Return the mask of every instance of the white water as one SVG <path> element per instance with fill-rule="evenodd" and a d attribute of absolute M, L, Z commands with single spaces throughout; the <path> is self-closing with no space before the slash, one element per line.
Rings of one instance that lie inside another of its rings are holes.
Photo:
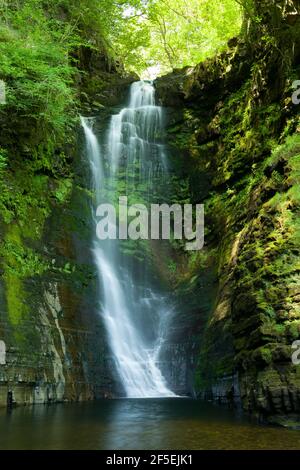
<path fill-rule="evenodd" d="M 96 238 L 96 227 L 93 243 L 93 252 L 99 280 L 99 303 L 107 333 L 111 350 L 126 396 L 132 398 L 163 397 L 171 397 L 176 395 L 168 388 L 159 366 L 160 353 L 164 343 L 171 311 L 166 305 L 166 299 L 150 287 L 147 265 L 138 270 L 138 276 L 134 266 L 122 254 L 119 241 L 101 241 Z M 149 82 L 137 82 L 131 86 L 129 106 L 117 114 L 112 116 L 107 137 L 101 146 L 93 130 L 94 118 L 81 118 L 85 135 L 87 151 L 93 182 L 93 187 L 95 194 L 95 205 L 93 215 L 96 224 L 95 209 L 99 204 L 116 201 L 116 195 L 131 195 L 133 188 L 143 185 L 145 197 L 149 199 L 154 190 L 155 177 L 162 179 L 166 172 L 166 159 L 163 146 L 157 142 L 156 135 L 162 125 L 162 109 L 155 105 L 154 88 Z M 118 194 L 121 178 L 125 193 Z"/>

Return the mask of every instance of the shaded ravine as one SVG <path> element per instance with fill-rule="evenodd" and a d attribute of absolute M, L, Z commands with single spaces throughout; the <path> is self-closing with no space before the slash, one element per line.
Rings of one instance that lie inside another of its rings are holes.
<path fill-rule="evenodd" d="M 160 352 L 166 338 L 167 325 L 172 312 L 165 297 L 151 286 L 147 263 L 143 263 L 143 272 L 139 272 L 138 280 L 131 258 L 123 255 L 120 240 L 100 240 L 96 234 L 96 210 L 99 205 L 108 203 L 116 205 L 119 196 L 127 196 L 129 201 L 135 188 L 142 187 L 144 200 L 148 200 L 155 190 L 155 179 L 167 177 L 167 167 L 164 146 L 156 140 L 156 135 L 162 125 L 162 109 L 155 105 L 154 87 L 149 82 L 136 82 L 131 87 L 129 105 L 118 114 L 112 116 L 106 139 L 101 146 L 93 130 L 94 118 L 81 118 L 86 140 L 86 151 L 92 175 L 92 188 L 95 194 L 95 201 L 92 209 L 94 230 L 92 246 L 94 260 L 97 268 L 99 284 L 99 311 L 102 315 L 116 369 L 126 396 L 130 398 L 171 397 L 175 395 L 168 387 L 159 365 Z M 108 229 L 114 231 L 117 227 L 113 224 Z"/>

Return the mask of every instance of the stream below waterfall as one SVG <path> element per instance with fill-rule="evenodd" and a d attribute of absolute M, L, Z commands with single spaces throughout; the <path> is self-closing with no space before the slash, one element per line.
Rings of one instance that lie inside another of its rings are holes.
<path fill-rule="evenodd" d="M 165 449 L 182 450 L 279 449 L 300 449 L 300 436 L 299 432 L 277 427 L 259 425 L 251 422 L 247 417 L 223 407 L 190 399 L 167 399 L 138 399 L 103 400 L 93 403 L 69 404 L 28 407 L 21 407 L 8 412 L 4 409 L 0 410 L 0 449 L 47 449 L 51 450 L 62 449 L 75 450 L 79 449 L 102 450 L 161 450 Z"/>

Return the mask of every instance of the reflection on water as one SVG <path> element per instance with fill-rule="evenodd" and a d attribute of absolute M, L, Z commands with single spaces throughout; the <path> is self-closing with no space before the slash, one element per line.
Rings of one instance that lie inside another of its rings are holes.
<path fill-rule="evenodd" d="M 166 399 L 128 400 L 102 400 L 91 404 L 82 404 L 42 406 L 18 408 L 9 413 L 4 410 L 0 411 L 0 449 L 99 449 L 110 450 L 143 449 L 162 450 L 173 449 L 177 450 L 198 449 L 300 449 L 300 431 L 292 431 L 280 428 L 263 426 L 251 423 L 247 418 L 226 409 L 210 404 L 188 399 Z"/>

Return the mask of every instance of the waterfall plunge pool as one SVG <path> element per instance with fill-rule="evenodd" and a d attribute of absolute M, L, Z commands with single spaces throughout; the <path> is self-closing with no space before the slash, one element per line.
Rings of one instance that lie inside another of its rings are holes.
<path fill-rule="evenodd" d="M 129 399 L 101 400 L 92 403 L 68 404 L 16 408 L 9 412 L 0 409 L 0 449 L 70 450 L 225 450 L 294 449 L 300 449 L 300 432 L 277 427 L 259 425 L 250 421 L 247 417 L 226 408 L 192 399 L 162 398 L 164 399 Z"/>

